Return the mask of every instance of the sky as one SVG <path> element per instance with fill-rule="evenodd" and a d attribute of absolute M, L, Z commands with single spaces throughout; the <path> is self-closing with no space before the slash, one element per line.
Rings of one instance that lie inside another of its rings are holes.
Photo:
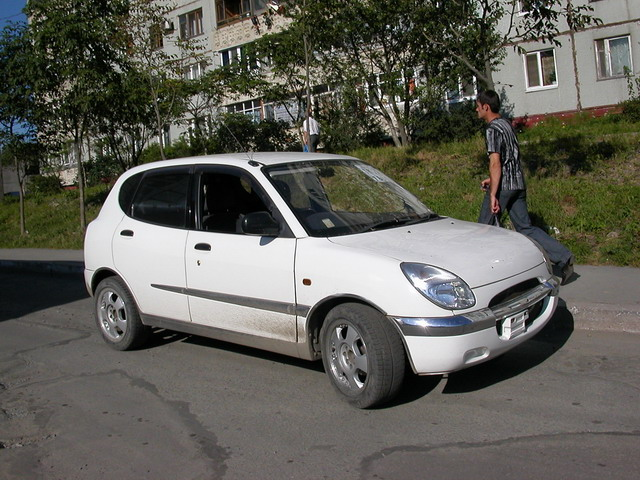
<path fill-rule="evenodd" d="M 25 21 L 25 16 L 21 14 L 21 10 L 25 7 L 26 0 L 0 0 L 0 28 L 2 28 L 6 23 L 10 22 Z"/>

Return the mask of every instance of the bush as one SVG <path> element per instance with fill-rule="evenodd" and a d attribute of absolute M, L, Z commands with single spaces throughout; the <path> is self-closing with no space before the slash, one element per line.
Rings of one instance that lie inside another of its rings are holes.
<path fill-rule="evenodd" d="M 59 193 L 62 189 L 60 179 L 54 175 L 35 175 L 30 177 L 29 176 L 28 187 L 29 191 L 34 194 L 40 196 L 44 196 Z"/>
<path fill-rule="evenodd" d="M 471 101 L 452 104 L 446 107 L 439 101 L 433 105 L 424 105 L 412 113 L 410 125 L 412 133 L 412 142 L 417 143 L 441 143 L 464 140 L 474 136 L 478 132 L 482 131 L 484 127 L 483 122 L 477 118 L 475 111 L 475 102 Z"/>

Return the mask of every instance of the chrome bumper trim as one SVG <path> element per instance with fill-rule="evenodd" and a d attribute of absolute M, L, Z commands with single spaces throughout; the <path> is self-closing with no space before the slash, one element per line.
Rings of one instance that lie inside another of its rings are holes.
<path fill-rule="evenodd" d="M 559 283 L 554 276 L 532 289 L 504 303 L 488 308 L 449 317 L 389 317 L 397 324 L 404 335 L 409 336 L 451 336 L 462 335 L 486 329 L 495 327 L 497 322 L 501 321 L 510 316 L 525 310 L 546 297 L 558 295 Z"/>

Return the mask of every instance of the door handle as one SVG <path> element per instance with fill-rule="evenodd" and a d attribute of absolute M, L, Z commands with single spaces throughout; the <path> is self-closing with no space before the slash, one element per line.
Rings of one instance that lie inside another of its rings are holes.
<path fill-rule="evenodd" d="M 204 251 L 211 251 L 211 245 L 206 243 L 197 243 L 194 248 L 197 250 Z"/>
<path fill-rule="evenodd" d="M 132 230 L 128 230 L 128 229 L 120 232 L 120 235 L 123 236 L 128 237 L 132 237 L 134 236 L 134 232 Z"/>

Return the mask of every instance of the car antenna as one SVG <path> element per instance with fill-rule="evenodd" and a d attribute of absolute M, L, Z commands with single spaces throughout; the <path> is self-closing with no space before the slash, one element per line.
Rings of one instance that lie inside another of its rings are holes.
<path fill-rule="evenodd" d="M 232 131 L 227 125 L 223 118 L 221 121 L 222 124 L 227 130 L 239 147 L 241 152 L 243 151 L 246 152 L 249 159 L 249 163 L 253 162 L 253 152 L 251 151 L 243 145 L 242 144 L 235 135 Z"/>

